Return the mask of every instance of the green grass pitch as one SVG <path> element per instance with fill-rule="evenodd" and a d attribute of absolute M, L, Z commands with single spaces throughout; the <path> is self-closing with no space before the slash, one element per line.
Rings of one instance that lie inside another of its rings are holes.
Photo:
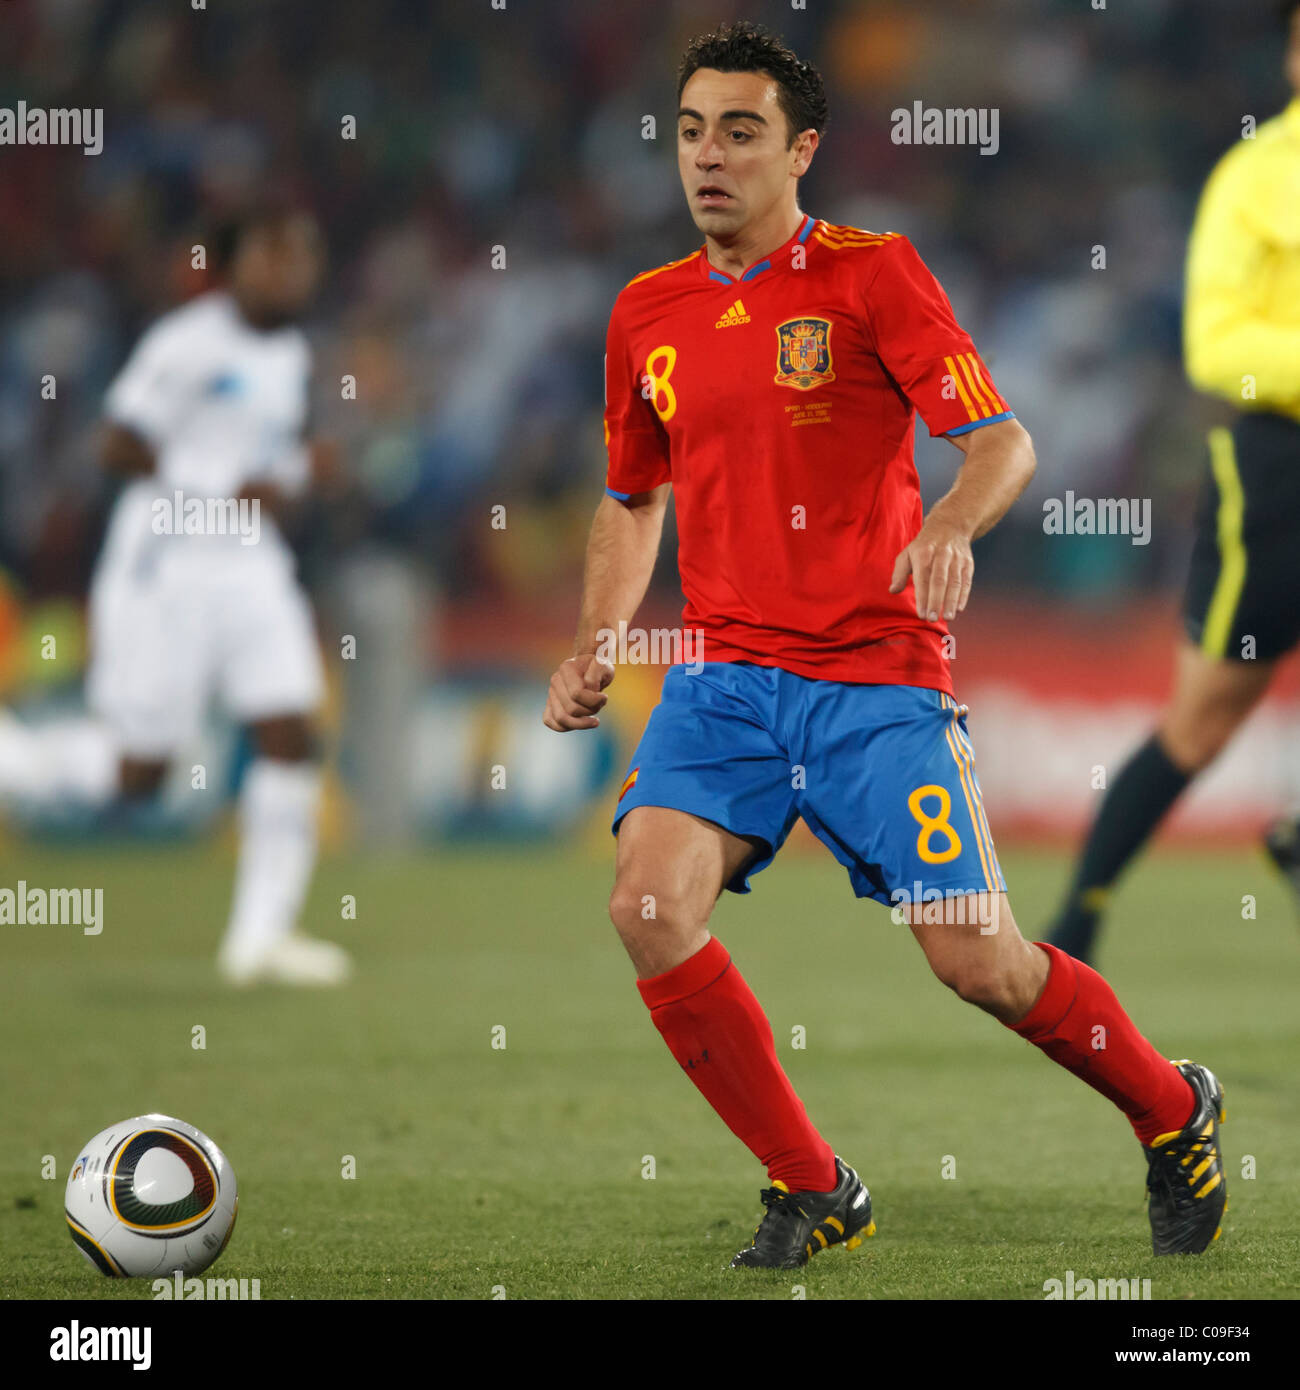
<path fill-rule="evenodd" d="M 260 1280 L 261 1298 L 719 1298 L 1040 1299 L 1049 1278 L 1151 1278 L 1153 1298 L 1295 1297 L 1300 1290 L 1296 1060 L 1300 1052 L 1300 935 L 1288 894 L 1259 856 L 1156 854 L 1139 863 L 1120 891 L 1101 966 L 1133 1016 L 1166 1055 L 1204 1060 L 1225 1082 L 1228 1119 L 1223 1134 L 1231 1199 L 1222 1239 L 1200 1258 L 1152 1259 L 1143 1200 L 1144 1163 L 1126 1122 L 1106 1102 L 932 980 L 910 935 L 877 906 L 857 902 L 830 857 L 782 856 L 744 900 L 725 894 L 712 922 L 769 1012 L 782 1058 L 820 1128 L 871 1186 L 880 1232 L 857 1252 L 829 1251 L 798 1272 L 727 1271 L 726 1262 L 757 1224 L 762 1171 L 680 1074 L 650 1022 L 605 912 L 612 858 L 577 852 L 439 850 L 396 860 L 331 859 L 320 867 L 307 916 L 313 928 L 354 948 L 359 979 L 343 992 L 224 991 L 209 965 L 228 903 L 232 862 L 226 848 L 67 850 L 7 845 L 0 885 L 103 886 L 105 930 L 96 938 L 69 927 L 0 926 L 0 1037 L 6 1117 L 0 1132 L 0 1297 L 151 1298 L 149 1282 L 103 1280 L 76 1254 L 62 1221 L 62 1189 L 79 1144 L 106 1124 L 149 1109 L 173 1113 L 209 1132 L 230 1156 L 240 1183 L 240 1215 L 231 1245 L 211 1274 Z M 1067 873 L 1063 856 L 1006 852 L 1013 907 L 1027 936 L 1040 927 Z M 356 896 L 357 920 L 341 921 L 342 895 Z M 1255 896 L 1256 918 L 1242 920 L 1242 896 Z M 57 1159 L 56 1179 L 41 1177 L 45 1154 Z"/>

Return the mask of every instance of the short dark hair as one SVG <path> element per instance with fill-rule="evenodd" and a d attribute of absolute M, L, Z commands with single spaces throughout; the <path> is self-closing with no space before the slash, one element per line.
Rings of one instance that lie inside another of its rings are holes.
<path fill-rule="evenodd" d="M 801 59 L 776 35 L 760 24 L 742 20 L 718 28 L 691 40 L 679 66 L 677 93 L 679 105 L 686 82 L 698 69 L 707 68 L 725 72 L 759 72 L 773 79 L 778 84 L 778 102 L 788 121 L 787 149 L 799 133 L 810 128 L 823 135 L 829 122 L 828 106 L 822 77 L 814 65 Z"/>
<path fill-rule="evenodd" d="M 209 268 L 219 272 L 228 271 L 245 241 L 254 233 L 280 228 L 297 216 L 310 214 L 307 208 L 287 198 L 269 197 L 249 204 L 214 221 L 211 225 L 208 238 Z"/>

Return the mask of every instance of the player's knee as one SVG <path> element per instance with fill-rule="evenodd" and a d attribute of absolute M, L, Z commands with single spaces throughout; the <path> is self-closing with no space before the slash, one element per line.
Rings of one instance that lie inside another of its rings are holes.
<path fill-rule="evenodd" d="M 1172 718 L 1161 730 L 1161 741 L 1167 754 L 1176 766 L 1189 773 L 1199 772 L 1215 759 L 1231 739 L 1243 716 L 1233 711 L 1219 709 L 1200 715 L 1192 720 Z"/>
<path fill-rule="evenodd" d="M 609 907 L 610 917 L 621 938 L 627 942 L 672 932 L 683 923 L 684 907 L 680 896 L 670 889 L 655 891 L 644 878 L 619 878 L 611 895 Z"/>
<path fill-rule="evenodd" d="M 1009 972 L 997 961 L 976 958 L 955 960 L 934 968 L 936 976 L 964 1001 L 995 1014 L 1006 1011 L 1015 1005 L 1018 993 L 1016 983 Z"/>
<path fill-rule="evenodd" d="M 610 919 L 621 937 L 626 940 L 641 936 L 658 921 L 655 895 L 642 891 L 642 887 L 634 881 L 620 879 L 612 891 L 609 904 Z"/>
<path fill-rule="evenodd" d="M 1213 761 L 1231 740 L 1256 703 L 1257 693 L 1254 688 L 1243 684 L 1239 689 L 1229 686 L 1205 692 L 1197 699 L 1177 701 L 1161 728 L 1161 741 L 1171 759 L 1185 771 L 1198 772 Z"/>

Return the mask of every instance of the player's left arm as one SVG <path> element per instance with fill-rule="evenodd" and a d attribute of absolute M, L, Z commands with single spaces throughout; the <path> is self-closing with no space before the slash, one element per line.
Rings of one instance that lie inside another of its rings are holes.
<path fill-rule="evenodd" d="M 971 543 L 994 527 L 1026 488 L 1037 466 L 1030 434 L 1013 418 L 986 425 L 967 433 L 944 436 L 966 455 L 953 486 L 932 508 L 917 536 L 897 555 L 889 592 L 901 593 L 910 574 L 913 578 L 918 616 L 925 620 L 952 619 L 966 607 L 972 584 L 974 567 Z"/>
<path fill-rule="evenodd" d="M 927 622 L 953 618 L 966 607 L 973 576 L 972 541 L 997 523 L 1028 484 L 1036 468 L 1032 442 L 994 383 L 972 340 L 959 325 L 945 292 L 906 237 L 890 238 L 871 259 L 863 304 L 865 322 L 877 355 L 926 423 L 932 436 L 944 436 L 966 455 L 953 487 L 932 509 L 917 535 L 896 557 L 889 592 L 900 594 L 912 577 L 918 617 Z"/>
<path fill-rule="evenodd" d="M 98 453 L 103 470 L 120 479 L 131 479 L 154 474 L 158 453 L 192 407 L 193 393 L 188 354 L 178 339 L 174 319 L 169 315 L 146 330 L 106 392 Z"/>
<path fill-rule="evenodd" d="M 280 452 L 266 471 L 249 480 L 241 491 L 240 497 L 256 501 L 278 520 L 284 520 L 295 511 L 309 494 L 337 497 L 346 490 L 347 479 L 343 465 L 341 448 L 335 439 L 322 432 L 313 396 L 309 348 L 303 343 L 303 413 L 296 443 Z"/>
<path fill-rule="evenodd" d="M 335 497 L 346 489 L 346 478 L 342 463 L 342 454 L 336 439 L 317 436 L 303 441 L 301 448 L 304 479 L 289 486 L 274 475 L 264 475 L 251 480 L 240 490 L 239 498 L 256 501 L 278 520 L 282 520 L 299 506 L 309 492 Z"/>

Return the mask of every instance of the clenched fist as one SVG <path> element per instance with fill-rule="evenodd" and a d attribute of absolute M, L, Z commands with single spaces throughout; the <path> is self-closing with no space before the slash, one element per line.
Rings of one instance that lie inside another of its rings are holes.
<path fill-rule="evenodd" d="M 564 660 L 551 677 L 543 722 L 549 728 L 558 732 L 598 727 L 598 714 L 609 698 L 603 692 L 614 678 L 615 670 L 608 660 L 590 653 L 584 653 Z"/>

